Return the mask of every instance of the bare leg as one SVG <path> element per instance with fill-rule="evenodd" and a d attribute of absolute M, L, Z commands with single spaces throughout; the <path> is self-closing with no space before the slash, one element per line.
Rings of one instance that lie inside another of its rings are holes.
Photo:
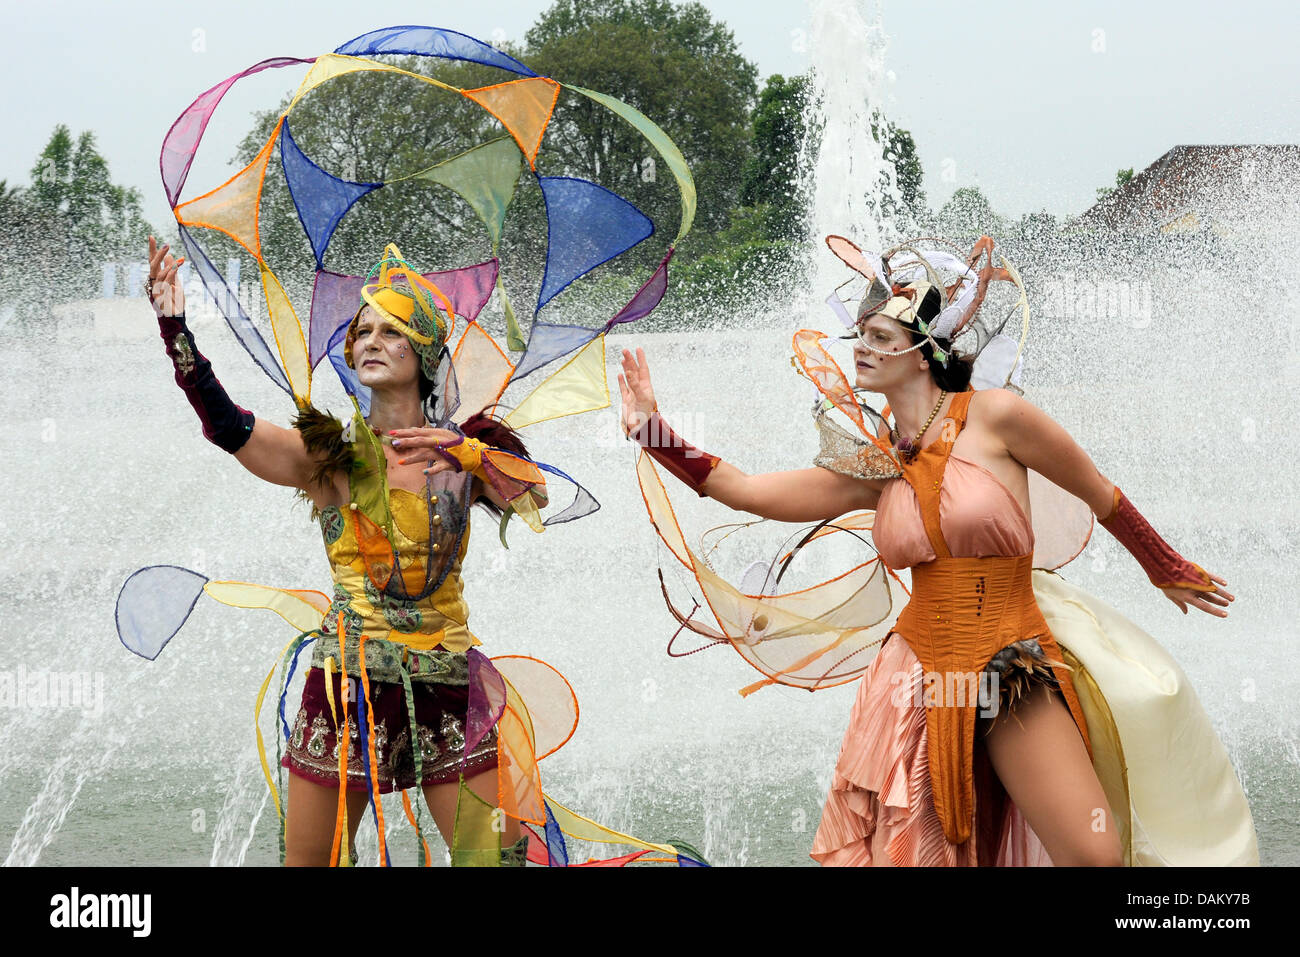
<path fill-rule="evenodd" d="M 1057 866 L 1122 866 L 1121 841 L 1105 795 L 1091 763 L 1084 742 L 1061 696 L 1047 687 L 1040 686 L 1012 712 L 999 714 L 984 741 L 993 768 L 1012 801 L 1016 804 Z"/>
<path fill-rule="evenodd" d="M 338 805 L 338 787 L 318 784 L 291 773 L 287 790 L 285 866 L 329 866 Z M 346 799 L 349 848 L 355 847 L 355 836 L 367 803 L 367 792 L 348 790 Z"/>
<path fill-rule="evenodd" d="M 459 786 L 458 781 L 442 784 L 425 785 L 423 789 L 429 809 L 444 840 L 450 849 L 453 844 Z M 498 773 L 495 767 L 466 779 L 468 788 L 494 808 L 498 805 Z M 502 847 L 508 847 L 519 840 L 520 832 L 518 821 L 503 814 L 501 818 L 504 829 L 500 838 Z"/>

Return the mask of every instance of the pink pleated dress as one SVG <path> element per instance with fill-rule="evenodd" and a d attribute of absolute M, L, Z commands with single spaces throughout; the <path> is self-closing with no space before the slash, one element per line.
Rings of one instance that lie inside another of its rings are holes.
<path fill-rule="evenodd" d="M 926 714 L 913 692 L 922 681 L 922 664 L 899 634 L 891 634 L 862 678 L 810 856 L 826 866 L 1051 866 L 1051 858 L 992 772 L 977 733 L 975 748 L 975 804 L 982 823 L 962 845 L 948 842 L 935 809 L 929 765 Z M 940 527 L 953 557 L 1017 556 L 1032 553 L 1035 541 L 1031 524 L 1011 492 L 983 466 L 950 454 L 939 497 Z M 889 481 L 878 502 L 872 540 L 883 560 L 892 568 L 906 568 L 936 559 L 916 494 L 905 478 Z M 1001 670 L 1027 659 L 1043 660 L 1020 642 L 999 655 Z"/>

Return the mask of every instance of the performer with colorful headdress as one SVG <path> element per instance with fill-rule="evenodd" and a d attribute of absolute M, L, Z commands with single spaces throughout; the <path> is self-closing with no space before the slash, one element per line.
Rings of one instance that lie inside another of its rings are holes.
<path fill-rule="evenodd" d="M 1020 275 L 984 235 L 969 254 L 941 240 L 912 240 L 877 256 L 835 235 L 827 244 L 855 273 L 828 301 L 854 340 L 856 390 L 811 329 L 794 334 L 794 362 L 821 393 L 813 409 L 823 442 L 811 469 L 751 476 L 680 439 L 659 414 L 644 353 L 624 352 L 621 384 L 625 430 L 639 443 L 638 476 L 652 522 L 670 552 L 692 575 L 717 626 L 668 605 L 683 628 L 732 647 L 765 676 L 741 694 L 775 683 L 815 690 L 858 679 L 859 688 L 811 855 L 826 865 L 1257 864 L 1258 852 L 1249 807 L 1226 752 L 1178 665 L 1149 635 L 1054 572 L 1083 550 L 1094 513 L 1173 603 L 1225 618 L 1230 596 L 1223 579 L 1178 556 L 1061 426 L 1019 395 L 1020 366 L 1030 313 Z M 755 563 L 739 588 L 723 580 L 686 542 L 653 462 L 702 495 L 771 520 L 817 523 L 771 564 Z M 810 588 L 777 591 L 796 554 L 818 540 L 866 536 L 874 546 L 872 558 Z M 993 311 L 991 293 L 1015 291 L 1009 311 Z M 883 394 L 888 403 L 877 413 L 859 393 Z M 896 572 L 911 569 L 910 591 Z"/>
<path fill-rule="evenodd" d="M 227 605 L 270 608 L 302 630 L 283 652 L 279 717 L 289 744 L 280 765 L 290 773 L 281 849 L 287 864 L 351 863 L 357 827 L 369 802 L 380 834 L 381 863 L 389 863 L 380 795 L 420 785 L 456 865 L 523 865 L 529 853 L 528 822 L 546 834 L 533 840 L 535 860 L 554 864 L 565 833 L 579 839 L 632 845 L 636 850 L 605 864 L 645 860 L 693 861 L 674 847 L 619 834 L 571 812 L 540 790 L 536 763 L 564 743 L 576 727 L 577 705 L 564 677 L 536 659 L 515 656 L 490 660 L 476 650 L 459 574 L 469 538 L 469 509 L 476 501 L 507 517 L 513 511 L 541 532 L 538 509 L 548 503 L 543 470 L 563 474 L 531 459 L 513 428 L 481 411 L 458 426 L 447 414 L 450 356 L 444 344 L 454 316 L 448 297 L 389 246 L 361 291 L 362 302 L 347 328 L 344 358 L 370 392 L 370 416 L 356 413 L 346 424 L 302 401 L 292 430 L 281 428 L 232 403 L 185 324 L 179 262 L 150 239 L 150 296 L 180 386 L 200 417 L 205 435 L 262 480 L 299 489 L 319 520 L 335 583 L 332 601 L 317 593 L 232 582 L 203 581 L 198 587 Z M 119 600 L 119 628 L 132 651 L 153 658 L 178 626 L 155 620 L 162 610 L 143 606 L 148 593 L 166 592 L 177 570 L 155 565 L 128 581 Z M 292 732 L 285 723 L 285 696 L 301 652 L 311 645 L 313 654 Z M 431 860 L 418 816 L 405 792 L 402 804 L 420 839 L 424 864 Z"/>
<path fill-rule="evenodd" d="M 616 97 L 546 78 L 485 42 L 445 28 L 402 25 L 369 31 L 318 57 L 265 59 L 206 90 L 182 112 L 163 140 L 159 168 L 179 235 L 214 305 L 251 358 L 296 404 L 293 428 L 283 428 L 233 403 L 186 326 L 179 260 L 151 240 L 148 291 L 179 385 L 199 416 L 206 437 L 263 480 L 295 489 L 313 504 L 334 578 L 333 594 L 221 579 L 169 564 L 144 567 L 126 579 L 116 608 L 119 637 L 129 650 L 151 661 L 171 641 L 203 594 L 229 605 L 275 611 L 297 631 L 276 660 L 257 696 L 258 753 L 278 813 L 282 862 L 348 864 L 360 816 L 369 802 L 378 835 L 380 863 L 390 863 L 381 795 L 398 790 L 420 847 L 420 864 L 432 861 L 409 789 L 420 786 L 456 865 L 569 864 L 568 839 L 626 847 L 618 856 L 587 861 L 600 866 L 661 862 L 689 866 L 701 863 L 685 845 L 648 842 L 604 827 L 564 807 L 541 788 L 538 764 L 573 736 L 579 711 L 566 678 L 541 660 L 515 654 L 487 658 L 468 626 L 460 575 L 474 503 L 499 516 L 502 545 L 513 515 L 538 531 L 594 513 L 598 501 L 562 470 L 531 458 L 517 432 L 539 422 L 609 407 L 603 338 L 612 327 L 648 316 L 666 293 L 668 262 L 694 219 L 695 193 L 689 169 L 677 147 L 650 119 Z M 656 267 L 623 308 L 595 327 L 543 320 L 542 313 L 579 279 L 639 246 L 657 232 L 652 219 L 608 186 L 572 175 L 544 175 L 552 116 L 560 101 L 592 104 L 639 134 L 666 164 L 681 195 L 681 222 Z M 437 95 L 450 108 L 423 117 L 431 129 L 456 110 L 470 110 L 475 119 L 374 181 L 360 182 L 330 173 L 297 142 L 301 102 L 347 92 L 341 79 Z M 374 191 L 419 183 L 438 193 L 433 203 L 465 204 L 465 230 L 453 244 L 459 257 L 486 245 L 491 258 L 436 272 L 420 272 L 391 244 L 365 277 L 326 268 L 326 255 L 340 222 L 360 216 Z M 220 186 L 181 202 L 191 165 L 213 112 L 232 86 L 263 71 L 307 69 L 250 163 Z M 544 262 L 511 264 L 514 276 L 540 271 L 536 305 L 525 336 L 501 279 L 500 250 L 513 197 L 532 187 L 544 217 L 521 215 L 516 229 L 545 229 L 545 243 L 518 242 L 519 250 L 544 249 Z M 315 260 L 309 311 L 297 310 L 275 270 L 295 269 L 291 247 L 266 248 L 263 203 L 266 182 L 281 180 Z M 234 293 L 240 260 L 229 260 L 224 276 L 194 231 L 217 231 L 254 259 L 274 347 Z M 318 410 L 310 398 L 314 371 L 328 357 L 354 410 L 342 420 Z M 494 74 L 502 81 L 464 90 L 432 75 L 435 60 L 474 65 L 473 75 Z M 274 779 L 258 717 L 279 666 Z M 505 348 L 476 320 L 495 295 L 505 330 Z M 306 650 L 312 654 L 296 715 L 287 692 Z M 555 370 L 506 405 L 506 388 L 552 363 Z M 569 502 L 540 512 L 566 483 L 573 489 Z M 287 804 L 277 779 L 289 772 Z"/>

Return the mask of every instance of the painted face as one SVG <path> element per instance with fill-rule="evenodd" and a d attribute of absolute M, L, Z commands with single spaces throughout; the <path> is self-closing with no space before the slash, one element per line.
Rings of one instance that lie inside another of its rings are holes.
<path fill-rule="evenodd" d="M 370 388 L 392 387 L 416 383 L 419 369 L 419 357 L 408 338 L 400 331 L 379 317 L 373 308 L 366 306 L 358 318 L 352 352 L 353 363 L 360 382 Z"/>
<path fill-rule="evenodd" d="M 859 320 L 857 324 L 858 335 L 854 344 L 856 387 L 882 393 L 916 375 L 928 375 L 928 365 L 919 349 L 911 349 L 914 344 L 911 337 L 903 325 L 888 317 L 877 313 Z"/>

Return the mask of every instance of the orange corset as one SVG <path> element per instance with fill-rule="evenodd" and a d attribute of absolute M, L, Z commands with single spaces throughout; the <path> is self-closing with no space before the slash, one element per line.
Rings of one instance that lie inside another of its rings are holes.
<path fill-rule="evenodd" d="M 1035 637 L 1049 661 L 1063 661 L 1034 597 L 1031 580 L 1032 554 L 1012 557 L 942 558 L 912 567 L 912 597 L 892 630 L 909 645 L 924 669 L 922 691 L 926 714 L 930 769 L 935 806 L 947 840 L 960 844 L 970 838 L 973 816 L 973 750 L 983 671 L 995 653 L 1016 641 Z M 1053 667 L 1053 671 L 1091 755 L 1083 713 L 1068 675 Z M 985 686 L 984 703 L 997 703 L 997 688 Z"/>
<path fill-rule="evenodd" d="M 877 516 L 877 533 L 882 522 L 902 523 L 889 540 L 906 541 L 910 522 L 920 519 L 935 557 L 911 566 L 913 593 L 892 630 L 909 645 L 923 667 L 922 702 L 926 710 L 929 767 L 936 811 L 947 840 L 957 845 L 971 838 L 974 813 L 974 736 L 983 670 L 995 653 L 1017 641 L 1036 638 L 1049 661 L 1064 661 L 1034 597 L 1031 578 L 1033 555 L 1032 533 L 1010 494 L 951 508 L 954 536 L 977 548 L 997 550 L 979 540 L 981 523 L 987 526 L 988 508 L 1008 508 L 1025 523 L 1026 554 L 1004 555 L 981 551 L 982 557 L 954 557 L 941 527 L 941 499 L 949 454 L 965 423 L 972 390 L 954 396 L 940 438 L 923 448 L 913 462 L 903 464 L 904 478 L 915 494 L 920 514 L 900 507 L 903 499 L 894 495 L 893 506 Z M 1092 750 L 1082 709 L 1067 671 L 1055 666 L 1052 670 L 1091 757 Z M 985 703 L 997 702 L 997 687 L 984 687 Z M 1013 539 L 998 537 L 1001 547 Z M 979 480 L 997 483 L 991 475 Z"/>

